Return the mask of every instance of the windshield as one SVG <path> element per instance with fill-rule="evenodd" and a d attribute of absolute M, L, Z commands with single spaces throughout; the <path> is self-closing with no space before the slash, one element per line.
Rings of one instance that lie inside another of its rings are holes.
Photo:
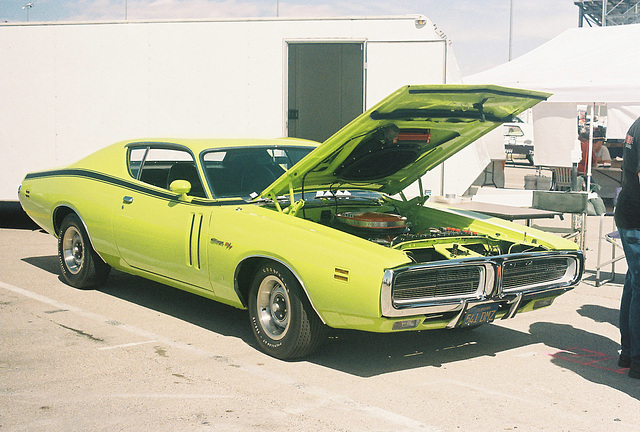
<path fill-rule="evenodd" d="M 225 149 L 210 150 L 203 153 L 202 161 L 206 177 L 214 197 L 220 198 L 243 197 L 241 198 L 255 197 L 306 155 L 312 151 L 314 147 L 249 147 Z"/>

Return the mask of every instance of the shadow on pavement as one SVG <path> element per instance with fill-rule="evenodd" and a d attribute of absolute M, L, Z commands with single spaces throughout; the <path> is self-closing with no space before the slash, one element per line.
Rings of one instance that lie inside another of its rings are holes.
<path fill-rule="evenodd" d="M 555 353 L 551 354 L 553 364 L 572 371 L 589 381 L 619 390 L 636 399 L 640 399 L 640 381 L 627 376 L 628 369 L 621 368 L 617 365 L 618 357 L 619 343 L 601 335 L 588 332 L 569 325 L 545 322 L 531 324 L 530 329 L 531 336 L 547 346 L 557 349 Z M 603 317 L 612 313 L 598 310 L 599 315 Z"/>
<path fill-rule="evenodd" d="M 0 205 L 0 228 L 19 229 L 27 229 L 32 230 L 41 228 L 36 224 L 35 224 L 23 210 L 18 202 L 2 202 Z"/>
<path fill-rule="evenodd" d="M 498 353 L 529 345 L 542 343 L 551 348 L 552 362 L 558 366 L 571 370 L 590 381 L 617 389 L 640 400 L 640 382 L 626 377 L 626 370 L 617 366 L 618 343 L 608 338 L 563 324 L 542 322 L 531 324 L 529 334 L 496 325 L 486 325 L 474 330 L 443 330 L 382 334 L 345 330 L 332 330 L 328 339 L 318 352 L 303 360 L 360 377 L 370 377 L 387 373 L 423 367 L 441 367 L 449 363 L 485 356 L 494 356 Z M 185 321 L 216 333 L 241 339 L 254 349 L 258 349 L 251 331 L 247 312 L 158 283 L 117 271 L 113 272 L 99 291 L 123 300 Z M 617 310 L 594 305 L 586 305 L 579 309 L 580 314 L 596 321 L 616 324 Z M 57 255 L 25 258 L 25 262 L 54 274 L 58 273 Z"/>
<path fill-rule="evenodd" d="M 111 269 L 111 273 L 106 282 L 96 290 L 120 299 L 185 321 L 216 333 L 239 338 L 252 346 L 256 347 L 251 331 L 247 312 L 159 283 Z M 57 276 L 60 272 L 57 255 L 50 256 L 32 257 L 24 258 L 23 261 Z M 77 289 L 69 286 L 68 289 Z"/>
<path fill-rule="evenodd" d="M 60 269 L 57 255 L 50 256 L 28 257 L 22 259 L 22 261 L 46 271 L 52 274 L 59 275 L 60 273 Z"/>
<path fill-rule="evenodd" d="M 619 322 L 619 309 L 613 309 L 598 305 L 587 304 L 582 306 L 577 312 L 582 316 L 589 318 L 597 322 L 604 323 L 609 323 L 618 328 Z"/>
<path fill-rule="evenodd" d="M 585 269 L 581 282 L 590 284 L 588 285 L 596 286 L 596 271 L 591 269 Z M 612 280 L 608 281 L 607 283 L 623 285 L 625 280 L 626 274 L 626 270 L 622 272 L 617 271 L 613 276 Z M 601 280 L 605 280 L 611 278 L 610 266 L 601 272 Z"/>
<path fill-rule="evenodd" d="M 487 325 L 471 330 L 437 330 L 388 334 L 382 334 L 352 331 L 337 331 L 328 341 L 318 353 L 311 357 L 309 361 L 334 369 L 362 377 L 369 377 L 399 371 L 429 366 L 434 367 L 441 367 L 449 363 L 485 356 L 494 356 L 499 352 L 537 343 L 529 334 L 493 325 Z"/>
<path fill-rule="evenodd" d="M 428 366 L 439 367 L 447 363 L 482 356 L 493 356 L 498 352 L 537 342 L 530 335 L 498 326 L 487 325 L 474 330 L 406 332 L 391 334 L 381 334 L 333 329 L 329 338 L 317 353 L 303 360 L 358 376 L 367 377 L 403 370 Z M 216 333 L 239 338 L 252 347 L 258 349 L 251 330 L 247 312 L 155 282 L 114 270 L 104 285 L 97 289 L 101 292 L 155 311 L 172 316 Z M 23 261 L 53 274 L 59 274 L 57 256 L 25 257 Z"/>
<path fill-rule="evenodd" d="M 104 285 L 98 287 L 99 291 L 137 305 L 172 316 L 218 334 L 240 338 L 250 345 L 255 346 L 253 335 L 251 331 L 247 312 L 221 303 L 159 283 L 121 272 L 112 270 L 112 273 Z"/>

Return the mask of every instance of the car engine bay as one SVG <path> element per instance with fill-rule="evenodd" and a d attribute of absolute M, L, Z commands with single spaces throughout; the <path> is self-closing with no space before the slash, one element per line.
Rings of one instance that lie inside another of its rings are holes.
<path fill-rule="evenodd" d="M 482 233 L 448 219 L 443 211 L 425 206 L 410 206 L 408 211 L 401 206 L 407 202 L 399 202 L 383 196 L 376 202 L 369 200 L 369 204 L 363 204 L 361 198 L 351 196 L 345 191 L 342 196 L 330 194 L 305 202 L 303 209 L 298 216 L 367 240 L 381 246 L 404 251 L 413 262 L 422 263 L 446 260 L 495 256 L 515 253 L 534 252 L 548 250 L 543 246 L 538 244 L 535 238 L 519 242 L 510 241 L 499 233 Z"/>

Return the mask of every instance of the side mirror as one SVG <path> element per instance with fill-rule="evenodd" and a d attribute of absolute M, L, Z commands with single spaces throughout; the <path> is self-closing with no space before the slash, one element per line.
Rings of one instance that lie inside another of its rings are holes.
<path fill-rule="evenodd" d="M 183 199 L 183 200 L 187 198 L 187 194 L 191 191 L 191 183 L 185 180 L 174 180 L 170 185 L 170 190 L 175 193 L 180 195 L 179 199 Z"/>

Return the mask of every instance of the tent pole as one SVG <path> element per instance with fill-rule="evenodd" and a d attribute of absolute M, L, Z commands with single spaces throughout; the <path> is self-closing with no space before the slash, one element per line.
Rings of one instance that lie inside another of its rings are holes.
<path fill-rule="evenodd" d="M 594 101 L 590 124 L 589 144 L 588 153 L 587 175 L 587 179 L 586 188 L 588 194 L 590 192 L 592 171 L 593 155 L 593 140 L 594 130 L 595 112 L 596 104 Z"/>

